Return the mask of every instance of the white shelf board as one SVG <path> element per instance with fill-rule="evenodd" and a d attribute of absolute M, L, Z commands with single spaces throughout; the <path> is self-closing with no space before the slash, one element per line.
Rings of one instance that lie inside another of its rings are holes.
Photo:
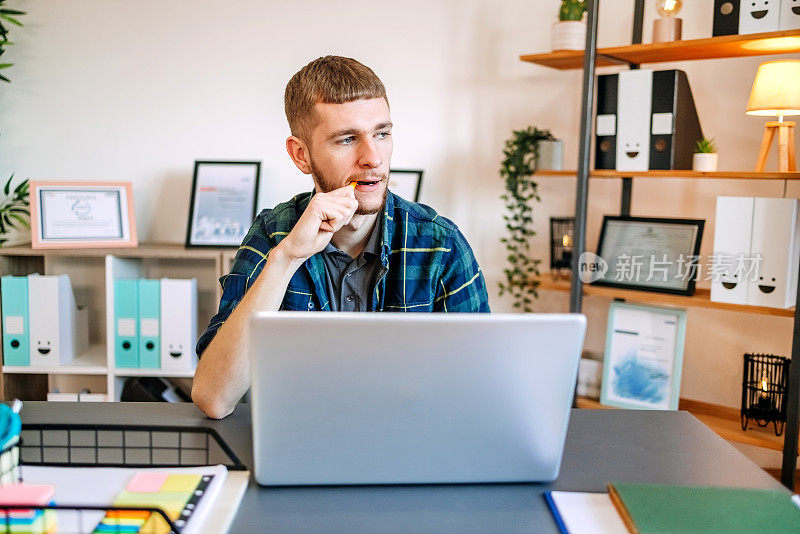
<path fill-rule="evenodd" d="M 86 351 L 71 361 L 62 365 L 13 366 L 2 366 L 2 372 L 10 374 L 50 374 L 73 375 L 106 375 L 108 371 L 106 364 L 107 360 L 106 348 L 104 344 L 96 344 L 90 346 Z"/>
<path fill-rule="evenodd" d="M 183 371 L 177 370 L 167 370 L 148 368 L 116 368 L 111 369 L 111 373 L 116 376 L 127 377 L 138 377 L 142 376 L 161 377 L 184 378 L 192 378 L 196 374 L 194 370 Z"/>

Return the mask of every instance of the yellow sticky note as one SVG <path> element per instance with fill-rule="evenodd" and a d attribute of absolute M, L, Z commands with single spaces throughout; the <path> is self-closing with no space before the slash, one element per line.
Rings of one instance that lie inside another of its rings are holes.
<path fill-rule="evenodd" d="M 161 492 L 183 492 L 190 493 L 194 491 L 201 480 L 202 475 L 198 474 L 170 474 L 161 488 Z"/>
<path fill-rule="evenodd" d="M 152 513 L 146 523 L 139 529 L 139 534 L 169 534 L 170 530 L 169 527 L 161 515 Z"/>

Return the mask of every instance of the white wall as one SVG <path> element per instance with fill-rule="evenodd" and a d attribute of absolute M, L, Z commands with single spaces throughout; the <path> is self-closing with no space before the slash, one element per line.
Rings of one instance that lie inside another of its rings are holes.
<path fill-rule="evenodd" d="M 26 0 L 12 4 L 28 11 L 23 29 L 12 28 L 12 40 L 18 43 L 4 56 L 18 64 L 6 72 L 14 83 L 0 87 L 0 178 L 9 174 L 39 179 L 90 180 L 128 180 L 134 183 L 138 227 L 142 241 L 183 242 L 194 159 L 254 159 L 263 160 L 261 205 L 267 207 L 309 188 L 312 182 L 293 167 L 283 149 L 288 130 L 283 113 L 283 90 L 290 76 L 310 60 L 325 54 L 349 55 L 372 67 L 387 85 L 395 126 L 394 168 L 425 168 L 422 200 L 457 222 L 468 237 L 485 272 L 494 311 L 509 311 L 510 303 L 497 297 L 496 286 L 503 269 L 501 181 L 497 174 L 504 141 L 513 129 L 533 124 L 549 128 L 565 141 L 565 168 L 576 168 L 581 72 L 558 72 L 518 61 L 519 54 L 549 51 L 550 28 L 557 14 L 558 0 L 408 0 L 401 2 L 309 0 L 300 2 L 193 0 L 72 0 L 68 1 Z M 741 354 L 746 350 L 789 353 L 792 320 L 690 309 L 682 396 L 736 406 L 739 401 Z M 721 170 L 748 170 L 754 167 L 764 120 L 743 114 L 758 58 L 692 62 L 657 67 L 687 70 L 705 133 L 720 142 Z M 658 181 L 634 183 L 633 214 L 707 218 L 702 254 L 710 253 L 716 194 L 783 195 L 783 183 Z M 542 204 L 536 207 L 536 251 L 547 262 L 547 217 L 573 213 L 574 178 L 541 178 Z M 633 0 L 602 0 L 599 42 L 602 47 L 630 43 Z M 595 248 L 602 215 L 619 211 L 619 180 L 591 182 L 588 245 Z M 684 38 L 710 37 L 712 0 L 684 2 Z M 585 309 L 591 318 L 587 348 L 602 350 L 608 301 L 587 299 Z M 544 293 L 536 307 L 542 311 L 567 310 L 565 294 Z M 649 42 L 655 11 L 648 1 L 644 42 Z M 789 196 L 797 196 L 800 190 L 789 183 Z"/>

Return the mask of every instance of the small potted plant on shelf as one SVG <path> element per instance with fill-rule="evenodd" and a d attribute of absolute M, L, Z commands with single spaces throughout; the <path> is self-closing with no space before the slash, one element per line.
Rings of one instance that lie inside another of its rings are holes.
<path fill-rule="evenodd" d="M 700 172 L 713 172 L 717 171 L 718 165 L 718 157 L 716 144 L 713 139 L 704 138 L 697 141 L 696 146 L 696 151 L 693 157 L 693 170 Z"/>
<path fill-rule="evenodd" d="M 0 198 L 0 247 L 25 243 L 30 241 L 30 232 L 25 232 L 29 227 L 29 183 L 27 179 L 19 183 L 12 191 L 11 186 L 14 177 L 13 173 L 3 188 L 3 194 Z"/>
<path fill-rule="evenodd" d="M 559 12 L 559 21 L 553 24 L 552 41 L 552 51 L 565 50 L 582 50 L 585 48 L 586 30 L 586 22 L 583 20 L 586 9 L 586 0 L 562 0 Z"/>

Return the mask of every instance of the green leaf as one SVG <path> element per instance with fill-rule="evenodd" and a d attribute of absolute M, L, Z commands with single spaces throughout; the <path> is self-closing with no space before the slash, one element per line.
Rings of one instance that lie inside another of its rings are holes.
<path fill-rule="evenodd" d="M 0 14 L 13 15 L 24 15 L 27 13 L 22 11 L 12 9 L 4 8 L 0 10 Z"/>
<path fill-rule="evenodd" d="M 13 63 L 0 63 L 0 69 L 3 69 L 11 67 L 15 64 Z"/>
<path fill-rule="evenodd" d="M 10 16 L 0 13 L 0 18 L 1 18 L 7 21 L 20 27 L 24 26 L 23 25 L 20 21 Z"/>

